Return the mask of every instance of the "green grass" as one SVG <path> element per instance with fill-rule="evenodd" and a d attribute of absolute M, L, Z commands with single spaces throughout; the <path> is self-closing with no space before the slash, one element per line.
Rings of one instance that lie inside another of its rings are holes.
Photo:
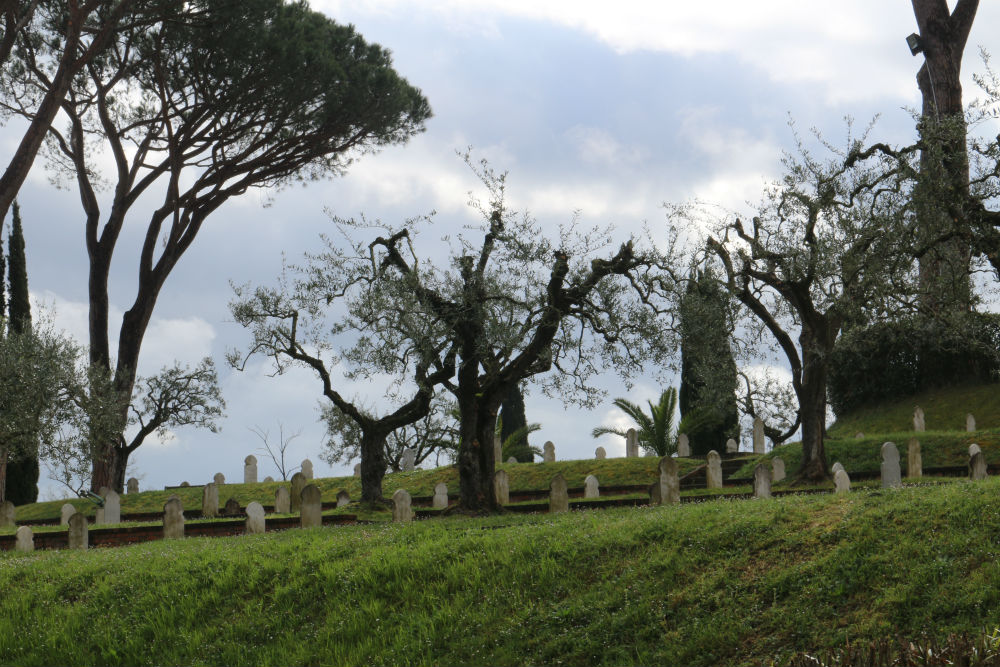
<path fill-rule="evenodd" d="M 625 485 L 651 482 L 655 478 L 658 459 L 654 457 L 594 459 L 536 463 L 502 464 L 497 467 L 508 471 L 510 491 L 547 490 L 552 477 L 561 472 L 570 488 L 582 487 L 586 476 L 592 474 L 597 477 L 601 486 Z M 404 488 L 413 496 L 431 496 L 436 483 L 445 482 L 453 494 L 458 491 L 458 470 L 453 466 L 444 466 L 436 469 L 387 474 L 383 481 L 384 496 L 389 498 L 396 489 Z M 121 510 L 123 514 L 143 512 L 161 512 L 170 495 L 178 495 L 185 509 L 201 509 L 202 487 L 169 489 L 121 495 Z M 273 505 L 276 488 L 290 483 L 271 482 L 254 484 L 225 484 L 219 491 L 220 506 L 224 505 L 227 499 L 234 498 L 244 507 L 251 501 Z M 17 507 L 17 520 L 50 519 L 59 518 L 62 504 L 69 502 L 86 515 L 93 516 L 97 505 L 82 499 L 43 502 Z M 323 494 L 324 500 L 333 501 L 340 490 L 346 490 L 354 500 L 360 497 L 360 479 L 353 477 L 313 479 Z M 682 476 L 702 463 L 694 460 L 682 459 L 679 463 L 679 471 Z"/>
<path fill-rule="evenodd" d="M 980 483 L 959 482 L 891 491 L 860 491 L 847 495 L 795 496 L 765 501 L 720 501 L 668 507 L 582 511 L 559 515 L 505 515 L 483 519 L 450 518 L 404 525 L 377 525 L 300 530 L 247 537 L 163 541 L 113 549 L 0 555 L 0 664 L 228 664 L 232 665 L 491 664 L 765 664 L 801 651 L 814 651 L 885 636 L 934 637 L 996 625 L 1000 612 L 1000 478 Z"/>

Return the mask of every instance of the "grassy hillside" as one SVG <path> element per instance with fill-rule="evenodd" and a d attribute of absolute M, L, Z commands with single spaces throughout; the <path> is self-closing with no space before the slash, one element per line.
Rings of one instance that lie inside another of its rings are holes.
<path fill-rule="evenodd" d="M 658 459 L 653 456 L 627 459 L 621 458 L 598 460 L 594 459 L 527 464 L 502 464 L 497 467 L 508 471 L 511 491 L 547 489 L 552 478 L 558 473 L 562 473 L 570 488 L 582 487 L 586 476 L 592 474 L 596 476 L 602 486 L 650 483 L 655 478 Z M 413 496 L 431 496 L 436 483 L 445 482 L 453 494 L 458 492 L 458 471 L 453 465 L 439 468 L 386 475 L 383 482 L 384 495 L 389 498 L 396 489 L 404 488 Z M 160 512 L 170 496 L 176 494 L 181 500 L 185 509 L 201 509 L 202 488 L 188 488 L 142 492 L 138 494 L 126 494 L 121 497 L 121 509 L 123 513 L 138 512 Z M 249 484 L 225 484 L 219 491 L 220 507 L 230 498 L 235 498 L 243 506 L 252 501 L 273 505 L 275 492 L 282 482 Z M 360 479 L 353 477 L 320 478 L 313 481 L 321 490 L 326 500 L 334 501 L 339 490 L 344 489 L 355 499 L 360 498 Z M 17 519 L 22 520 L 60 517 L 60 507 L 67 501 L 61 500 L 38 503 L 17 508 Z M 75 499 L 70 501 L 81 511 L 92 516 L 97 506 L 87 500 Z M 684 459 L 679 462 L 679 470 L 682 475 L 704 462 Z"/>
<path fill-rule="evenodd" d="M 870 638 L 976 632 L 1000 620 L 1000 479 L 884 491 L 863 491 L 844 496 L 798 496 L 765 501 L 725 501 L 670 507 L 418 522 L 414 524 L 313 529 L 247 537 L 164 541 L 123 548 L 0 555 L 0 664 L 294 664 L 758 664 Z"/>

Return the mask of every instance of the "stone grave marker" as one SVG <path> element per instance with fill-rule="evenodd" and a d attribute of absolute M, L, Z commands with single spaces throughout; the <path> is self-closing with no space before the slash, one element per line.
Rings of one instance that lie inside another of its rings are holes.
<path fill-rule="evenodd" d="M 729 438 L 726 443 L 726 454 L 733 453 L 738 453 L 739 449 L 739 445 L 735 439 Z"/>
<path fill-rule="evenodd" d="M 397 489 L 392 496 L 393 506 L 393 522 L 408 522 L 412 521 L 414 515 L 411 505 L 411 496 L 405 489 Z"/>
<path fill-rule="evenodd" d="M 838 461 L 836 462 L 835 462 L 831 468 L 831 475 L 835 475 L 838 470 L 845 470 L 844 466 Z"/>
<path fill-rule="evenodd" d="M 305 477 L 308 482 L 314 479 L 314 473 L 313 464 L 310 459 L 307 458 L 302 461 L 300 466 L 300 470 Z"/>
<path fill-rule="evenodd" d="M 251 501 L 246 508 L 246 514 L 245 533 L 249 535 L 252 534 L 260 534 L 265 532 L 266 528 L 265 511 L 262 505 L 256 501 Z"/>
<path fill-rule="evenodd" d="M 202 511 L 202 516 L 206 518 L 214 518 L 218 516 L 219 512 L 219 499 L 218 486 L 214 483 L 208 483 L 203 488 Z"/>
<path fill-rule="evenodd" d="M 264 483 L 269 483 L 274 482 L 274 478 L 270 476 L 266 476 L 263 480 Z"/>
<path fill-rule="evenodd" d="M 921 446 L 919 440 L 915 438 L 911 438 L 908 442 L 908 455 L 907 476 L 913 478 L 918 477 L 922 477 L 922 463 Z"/>
<path fill-rule="evenodd" d="M 291 478 L 290 501 L 290 511 L 295 512 L 299 511 L 301 499 L 301 494 L 303 489 L 306 485 L 307 481 L 304 475 L 300 472 L 296 472 Z"/>
<path fill-rule="evenodd" d="M 227 516 L 232 517 L 239 516 L 243 513 L 239 503 L 235 498 L 228 498 L 224 506 L 222 512 L 223 516 Z"/>
<path fill-rule="evenodd" d="M 676 460 L 669 456 L 660 458 L 658 466 L 658 479 L 660 494 L 660 499 L 662 504 L 680 504 L 680 492 L 678 466 Z"/>
<path fill-rule="evenodd" d="M 607 454 L 605 448 L 599 445 L 595 450 L 595 459 L 600 460 L 606 459 Z"/>
<path fill-rule="evenodd" d="M 15 527 L 15 518 L 16 508 L 12 501 L 5 501 L 0 504 L 0 528 Z"/>
<path fill-rule="evenodd" d="M 354 466 L 353 472 L 353 476 L 356 477 L 360 477 L 361 475 L 360 467 L 360 463 Z"/>
<path fill-rule="evenodd" d="M 493 446 L 494 456 L 494 460 L 495 464 L 499 464 L 502 460 L 502 443 L 499 435 L 494 433 Z"/>
<path fill-rule="evenodd" d="M 318 527 L 322 525 L 322 494 L 318 487 L 313 484 L 309 484 L 303 488 L 301 493 L 300 514 L 300 523 L 302 528 Z"/>
<path fill-rule="evenodd" d="M 638 434 L 634 428 L 629 428 L 626 433 L 626 457 L 639 457 Z"/>
<path fill-rule="evenodd" d="M 114 490 L 108 489 L 105 495 L 105 504 L 103 508 L 104 512 L 103 523 L 113 525 L 121 523 L 121 510 L 120 495 Z"/>
<path fill-rule="evenodd" d="M 33 532 L 29 526 L 20 526 L 16 532 L 16 537 L 15 550 L 19 552 L 30 552 L 34 551 Z"/>
<path fill-rule="evenodd" d="M 506 505 L 510 503 L 509 496 L 509 480 L 507 472 L 503 470 L 497 470 L 494 475 L 493 485 L 495 498 L 496 502 L 500 505 Z"/>
<path fill-rule="evenodd" d="M 223 473 L 219 472 L 214 475 L 213 481 L 216 485 L 220 487 L 225 484 L 225 477 Z"/>
<path fill-rule="evenodd" d="M 443 481 L 434 486 L 434 492 L 432 506 L 436 509 L 446 509 L 448 506 L 448 487 Z"/>
<path fill-rule="evenodd" d="M 291 512 L 290 501 L 290 495 L 287 487 L 281 486 L 275 490 L 275 513 L 282 514 L 286 514 Z"/>
<path fill-rule="evenodd" d="M 976 443 L 971 443 L 968 448 L 968 453 L 970 458 L 976 454 L 981 452 L 981 447 Z"/>
<path fill-rule="evenodd" d="M 407 448 L 403 450 L 400 461 L 400 465 L 401 471 L 406 472 L 413 471 L 415 467 L 415 461 L 416 453 L 414 449 L 410 448 Z"/>
<path fill-rule="evenodd" d="M 184 537 L 184 527 L 185 523 L 182 504 L 179 498 L 173 496 L 164 504 L 163 527 L 163 535 L 165 539 L 178 538 Z"/>
<path fill-rule="evenodd" d="M 913 415 L 913 425 L 914 431 L 921 432 L 926 430 L 924 410 L 918 406 L 916 406 Z"/>
<path fill-rule="evenodd" d="M 972 432 L 976 431 L 976 420 L 972 414 L 966 414 L 966 432 Z"/>
<path fill-rule="evenodd" d="M 135 493 L 139 493 L 139 480 L 133 477 L 127 481 L 127 494 Z"/>
<path fill-rule="evenodd" d="M 512 456 L 507 458 L 507 464 L 513 464 L 518 463 L 518 460 L 514 457 Z"/>
<path fill-rule="evenodd" d="M 785 479 L 786 477 L 786 473 L 785 464 L 782 458 L 778 457 L 774 457 L 772 460 L 772 482 L 776 483 Z"/>
<path fill-rule="evenodd" d="M 865 438 L 865 434 L 864 433 L 859 431 L 855 435 L 855 439 L 863 439 Z"/>
<path fill-rule="evenodd" d="M 567 484 L 565 479 L 561 473 L 557 473 L 552 479 L 550 483 L 549 512 L 552 513 L 565 512 L 569 510 L 569 501 Z"/>
<path fill-rule="evenodd" d="M 721 456 L 714 450 L 710 450 L 707 455 L 706 476 L 706 488 L 713 489 L 721 489 L 723 486 L 723 479 L 721 461 Z"/>
<path fill-rule="evenodd" d="M 765 454 L 765 440 L 764 423 L 760 417 L 755 417 L 753 424 L 752 436 L 753 442 L 753 454 Z"/>
<path fill-rule="evenodd" d="M 982 451 L 978 451 L 970 457 L 968 465 L 970 480 L 975 481 L 985 480 L 988 476 L 986 459 Z"/>
<path fill-rule="evenodd" d="M 900 456 L 897 448 L 895 444 L 891 442 L 885 442 L 881 448 L 881 484 L 882 488 L 899 488 L 902 486 L 900 464 Z"/>
<path fill-rule="evenodd" d="M 187 481 L 182 481 L 180 485 L 178 485 L 182 488 L 186 488 L 190 487 L 190 483 Z"/>
<path fill-rule="evenodd" d="M 689 439 L 688 435 L 684 433 L 678 434 L 677 443 L 677 451 L 678 457 L 689 457 L 691 454 Z"/>
<path fill-rule="evenodd" d="M 105 511 L 103 507 L 96 507 L 95 512 L 94 525 L 101 525 L 105 523 L 104 516 Z"/>
<path fill-rule="evenodd" d="M 68 525 L 69 520 L 72 515 L 77 512 L 75 506 L 69 503 L 66 503 L 61 506 L 61 516 L 60 525 Z"/>
<path fill-rule="evenodd" d="M 597 498 L 600 496 L 599 483 L 595 475 L 589 474 L 584 481 L 584 498 Z"/>
<path fill-rule="evenodd" d="M 543 446 L 543 462 L 555 462 L 555 445 L 550 441 L 546 441 Z"/>
<path fill-rule="evenodd" d="M 346 490 L 341 489 L 337 494 L 336 499 L 336 505 L 338 508 L 350 504 L 351 500 L 349 494 Z"/>
<path fill-rule="evenodd" d="M 846 471 L 842 467 L 834 473 L 835 493 L 848 493 L 851 489 L 851 484 L 850 479 Z"/>
<path fill-rule="evenodd" d="M 258 483 L 258 474 L 257 461 L 256 457 L 252 455 L 248 455 L 245 459 L 244 468 L 244 483 L 247 484 Z"/>
<path fill-rule="evenodd" d="M 753 484 L 753 498 L 771 498 L 771 493 L 772 474 L 770 467 L 763 463 L 759 463 L 754 467 Z"/>
<path fill-rule="evenodd" d="M 68 524 L 68 545 L 70 549 L 80 549 L 87 550 L 89 541 L 87 518 L 82 513 L 76 512 L 70 518 Z"/>

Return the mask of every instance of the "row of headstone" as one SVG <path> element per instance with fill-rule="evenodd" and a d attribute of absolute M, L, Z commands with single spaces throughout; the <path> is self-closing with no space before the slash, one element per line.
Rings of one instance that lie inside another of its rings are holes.
<path fill-rule="evenodd" d="M 924 411 L 918 406 L 916 406 L 913 415 L 913 431 L 922 432 L 926 430 L 926 423 Z M 973 432 L 977 430 L 975 417 L 971 413 L 966 415 L 965 428 L 966 432 Z"/>

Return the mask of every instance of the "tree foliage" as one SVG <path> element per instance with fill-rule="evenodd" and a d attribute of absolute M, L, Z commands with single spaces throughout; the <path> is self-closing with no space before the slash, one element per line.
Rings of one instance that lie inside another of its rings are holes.
<path fill-rule="evenodd" d="M 624 398 L 615 398 L 613 404 L 631 418 L 637 427 L 638 444 L 646 451 L 654 453 L 658 456 L 668 456 L 676 453 L 678 432 L 675 416 L 677 409 L 677 389 L 668 386 L 661 394 L 657 402 L 647 401 L 649 410 L 647 415 L 641 406 Z M 593 428 L 592 435 L 595 439 L 606 434 L 615 434 L 625 439 L 628 429 L 617 427 L 602 427 Z"/>

